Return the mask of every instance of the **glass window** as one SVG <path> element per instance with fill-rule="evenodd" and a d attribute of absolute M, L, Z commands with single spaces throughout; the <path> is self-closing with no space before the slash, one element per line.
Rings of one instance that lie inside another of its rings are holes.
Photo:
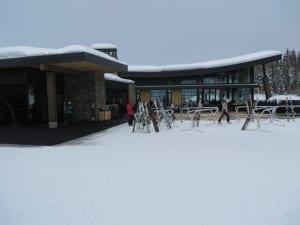
<path fill-rule="evenodd" d="M 228 83 L 230 83 L 228 84 L 233 83 L 233 75 L 234 74 L 230 73 L 228 75 Z"/>
<path fill-rule="evenodd" d="M 150 91 L 151 97 L 151 99 L 156 100 L 158 99 L 163 100 L 163 98 L 166 98 L 166 91 L 165 89 L 162 89 L 158 90 L 152 90 Z"/>
<path fill-rule="evenodd" d="M 209 103 L 210 99 L 209 93 L 209 89 L 204 89 L 204 103 L 207 104 Z"/>
<path fill-rule="evenodd" d="M 197 81 L 195 80 L 183 80 L 182 79 L 181 84 L 184 85 L 197 84 Z"/>
<path fill-rule="evenodd" d="M 250 88 L 238 88 L 240 89 L 236 89 L 234 92 L 234 100 L 237 101 L 244 100 L 248 99 L 251 94 L 251 92 Z"/>
<path fill-rule="evenodd" d="M 227 78 L 225 74 L 218 74 L 216 77 L 216 83 L 223 84 L 227 83 L 226 77 Z"/>
<path fill-rule="evenodd" d="M 136 101 L 137 103 L 140 99 L 141 101 L 141 91 L 140 90 L 136 90 Z"/>
<path fill-rule="evenodd" d="M 196 106 L 197 106 L 198 103 L 196 102 L 198 101 L 197 96 L 197 89 L 182 89 L 182 100 L 183 104 L 184 104 L 191 107 Z"/>
<path fill-rule="evenodd" d="M 160 89 L 158 90 L 152 90 L 150 91 L 151 99 L 155 100 L 159 100 L 158 99 L 162 102 L 165 107 L 170 105 L 172 97 L 172 93 L 171 89 Z"/>
<path fill-rule="evenodd" d="M 210 100 L 211 101 L 216 101 L 216 90 L 214 89 L 210 89 L 210 94 L 209 92 Z"/>
<path fill-rule="evenodd" d="M 216 83 L 216 81 L 215 76 L 212 76 L 208 77 L 204 77 L 203 82 L 205 84 L 212 84 Z"/>
<path fill-rule="evenodd" d="M 214 100 L 218 101 L 222 100 L 222 98 L 221 89 L 216 89 L 216 99 Z"/>

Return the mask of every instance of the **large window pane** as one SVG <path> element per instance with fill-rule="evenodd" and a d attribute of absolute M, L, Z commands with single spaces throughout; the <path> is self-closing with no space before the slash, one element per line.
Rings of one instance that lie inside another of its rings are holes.
<path fill-rule="evenodd" d="M 186 105 L 191 106 L 189 107 L 193 106 L 197 106 L 197 89 L 182 89 L 182 102 Z"/>
<path fill-rule="evenodd" d="M 216 77 L 216 83 L 220 84 L 224 84 L 227 83 L 227 77 L 225 73 L 219 73 L 221 74 L 217 74 Z"/>
<path fill-rule="evenodd" d="M 250 88 L 239 88 L 241 89 L 236 89 L 234 93 L 234 99 L 235 101 L 246 100 L 248 99 L 251 93 L 251 92 Z"/>
<path fill-rule="evenodd" d="M 159 100 L 158 99 L 162 102 L 163 102 L 164 107 L 165 106 L 169 106 L 170 105 L 170 101 L 172 98 L 172 94 L 171 90 L 163 89 L 161 89 L 157 90 L 152 90 L 150 91 L 151 99 L 155 100 Z"/>

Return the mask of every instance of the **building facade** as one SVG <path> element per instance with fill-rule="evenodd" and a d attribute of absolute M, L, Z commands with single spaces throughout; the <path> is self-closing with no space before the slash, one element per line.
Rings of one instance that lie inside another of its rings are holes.
<path fill-rule="evenodd" d="M 254 91 L 260 87 L 254 83 L 254 65 L 260 65 L 263 67 L 267 63 L 281 59 L 281 53 L 277 51 L 264 51 L 243 56 L 221 60 L 200 63 L 163 66 L 129 66 L 128 72 L 121 72 L 120 76 L 134 80 L 136 84 L 136 98 L 143 102 L 147 102 L 151 99 L 158 99 L 162 100 L 165 106 L 197 106 L 200 100 L 205 106 L 218 105 L 222 100 L 226 100 L 234 104 L 236 104 L 249 98 L 250 95 L 253 99 Z M 266 87 L 268 82 L 266 79 Z"/>
<path fill-rule="evenodd" d="M 45 49 L 30 47 L 13 47 L 0 49 L 0 121 L 10 123 L 27 124 L 48 122 L 49 127 L 57 127 L 59 122 L 64 122 L 66 102 L 71 102 L 73 109 L 72 121 L 86 121 L 97 120 L 97 113 L 99 109 L 109 103 L 106 96 L 110 89 L 114 89 L 119 81 L 108 81 L 106 86 L 105 73 L 115 73 L 123 71 L 127 71 L 127 64 L 94 49 L 84 46 L 72 46 L 61 49 Z M 128 91 L 129 84 L 117 88 Z"/>

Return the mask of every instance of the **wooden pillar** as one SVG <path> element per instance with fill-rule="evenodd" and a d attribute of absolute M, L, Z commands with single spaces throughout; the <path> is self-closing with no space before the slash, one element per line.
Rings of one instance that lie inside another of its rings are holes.
<path fill-rule="evenodd" d="M 48 118 L 49 128 L 56 128 L 58 127 L 57 118 L 57 114 L 56 95 L 56 76 L 54 72 L 46 72 L 46 79 L 47 91 L 48 109 Z"/>
<path fill-rule="evenodd" d="M 263 82 L 265 93 L 266 99 L 268 100 L 271 96 L 271 92 L 269 80 L 266 74 L 266 71 L 265 64 L 262 64 L 263 72 Z"/>

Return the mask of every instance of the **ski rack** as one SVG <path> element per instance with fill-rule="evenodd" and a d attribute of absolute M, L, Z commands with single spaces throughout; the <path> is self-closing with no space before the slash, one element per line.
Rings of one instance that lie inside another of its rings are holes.
<path fill-rule="evenodd" d="M 259 117 L 261 118 L 263 114 L 268 113 L 269 115 L 270 122 L 278 115 L 276 114 L 278 109 L 282 108 L 286 109 L 286 117 L 289 122 L 290 116 L 292 116 L 293 120 L 294 120 L 297 115 L 297 114 L 295 111 L 296 108 L 300 108 L 300 105 L 291 105 L 285 106 L 287 105 L 270 106 L 266 105 L 268 106 L 256 106 L 254 109 L 254 111 L 260 115 Z M 239 111 L 240 109 L 244 109 L 248 110 L 247 107 L 248 106 L 237 106 L 235 110 L 237 119 L 240 119 L 239 115 Z M 292 112 L 289 112 L 290 111 Z"/>
<path fill-rule="evenodd" d="M 155 110 L 156 115 L 158 116 L 159 126 L 163 120 L 168 129 L 172 129 L 172 127 L 171 125 L 174 121 L 175 116 L 174 115 L 174 110 L 170 109 L 164 109 L 162 102 L 159 100 L 154 100 Z"/>
<path fill-rule="evenodd" d="M 197 113 L 206 112 L 210 112 L 213 117 L 213 122 L 216 122 L 217 118 L 217 115 L 219 111 L 219 108 L 217 107 L 182 107 L 181 110 L 181 122 L 183 122 L 183 114 L 186 112 L 189 117 L 189 118 L 193 123 L 193 119 L 196 114 Z"/>
<path fill-rule="evenodd" d="M 135 132 L 137 128 L 138 129 L 140 130 L 143 129 L 143 131 L 146 126 L 146 132 L 150 133 L 150 121 L 149 114 L 147 108 L 143 103 L 139 102 L 137 109 L 137 111 L 134 115 L 133 125 L 133 129 L 132 132 Z"/>

